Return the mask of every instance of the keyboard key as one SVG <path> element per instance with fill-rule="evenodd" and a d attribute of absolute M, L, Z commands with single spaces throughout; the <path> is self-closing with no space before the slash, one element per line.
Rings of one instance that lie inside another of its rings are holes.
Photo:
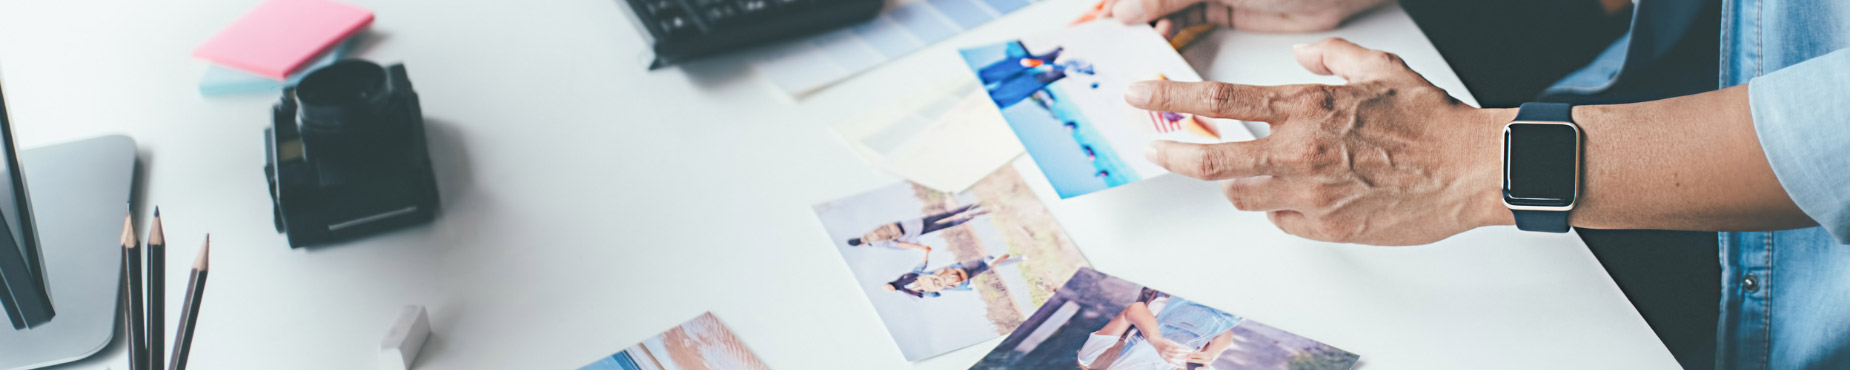
<path fill-rule="evenodd" d="M 669 12 L 678 12 L 679 8 L 677 4 L 671 0 L 643 0 L 645 11 L 649 14 L 659 17 Z"/>
<path fill-rule="evenodd" d="M 685 16 L 675 15 L 670 17 L 661 19 L 658 24 L 661 31 L 661 39 L 673 39 L 690 34 L 693 28 L 691 23 Z"/>
<path fill-rule="evenodd" d="M 742 13 L 753 14 L 758 14 L 767 11 L 770 6 L 769 0 L 748 0 L 746 1 L 740 2 L 740 9 Z"/>
<path fill-rule="evenodd" d="M 753 20 L 761 18 L 770 17 L 779 14 L 771 9 L 771 0 L 745 0 L 738 3 L 739 18 L 746 20 Z"/>
<path fill-rule="evenodd" d="M 728 23 L 734 21 L 738 14 L 737 10 L 729 4 L 721 3 L 708 7 L 703 14 L 707 19 L 709 24 L 715 27 L 723 27 Z"/>

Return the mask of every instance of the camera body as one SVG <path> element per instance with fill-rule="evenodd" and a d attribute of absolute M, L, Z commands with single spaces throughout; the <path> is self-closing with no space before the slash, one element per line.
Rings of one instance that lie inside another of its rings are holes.
<path fill-rule="evenodd" d="M 420 105 L 402 63 L 386 67 L 362 60 L 345 60 L 309 73 L 296 87 L 286 88 L 273 110 L 273 125 L 265 131 L 266 164 L 264 168 L 273 201 L 273 215 L 277 232 L 285 234 L 292 248 L 343 241 L 431 221 L 438 206 L 438 191 L 427 147 Z"/>

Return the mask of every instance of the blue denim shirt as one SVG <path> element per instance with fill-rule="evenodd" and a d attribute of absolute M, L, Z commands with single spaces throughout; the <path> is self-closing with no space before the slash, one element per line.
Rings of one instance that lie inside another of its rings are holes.
<path fill-rule="evenodd" d="M 1179 297 L 1172 296 L 1160 312 L 1155 315 L 1163 337 L 1188 348 L 1200 348 L 1206 345 L 1215 337 L 1231 329 L 1242 321 L 1241 317 Z M 1125 347 L 1129 348 L 1146 339 L 1140 335 L 1128 341 Z"/>
<path fill-rule="evenodd" d="M 1850 368 L 1850 48 L 1850 0 L 1721 0 L 1720 88 L 1747 83 L 1756 134 L 1783 189 L 1819 227 L 1771 232 L 1719 232 L 1719 259 L 1722 269 L 1716 367 L 1730 369 Z M 1655 60 L 1684 28 L 1676 23 L 1694 18 L 1694 8 L 1713 4 L 1683 0 L 1641 0 L 1633 19 L 1632 30 L 1591 64 L 1551 87 L 1545 95 L 1591 95 L 1600 93 L 1637 71 L 1671 61 Z"/>

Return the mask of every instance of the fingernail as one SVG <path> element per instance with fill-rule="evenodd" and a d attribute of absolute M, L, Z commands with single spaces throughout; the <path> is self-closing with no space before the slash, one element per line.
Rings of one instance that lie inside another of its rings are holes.
<path fill-rule="evenodd" d="M 1131 84 L 1126 91 L 1125 96 L 1126 102 L 1137 107 L 1145 107 L 1150 103 L 1151 97 L 1151 92 L 1153 83 L 1148 81 L 1140 81 Z"/>
<path fill-rule="evenodd" d="M 1293 50 L 1300 50 L 1310 45 L 1303 43 L 1297 43 L 1292 45 Z"/>
<path fill-rule="evenodd" d="M 1144 154 L 1146 160 L 1152 163 L 1158 163 L 1158 151 L 1156 142 L 1152 142 L 1151 144 L 1147 145 Z"/>

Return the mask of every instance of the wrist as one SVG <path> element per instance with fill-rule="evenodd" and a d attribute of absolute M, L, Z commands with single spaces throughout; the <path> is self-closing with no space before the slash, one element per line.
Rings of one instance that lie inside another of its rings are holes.
<path fill-rule="evenodd" d="M 1513 225 L 1515 221 L 1512 213 L 1503 201 L 1503 127 L 1515 119 L 1519 110 L 1512 108 L 1475 109 L 1475 118 L 1470 123 L 1469 137 L 1460 142 L 1468 143 L 1466 152 L 1459 156 L 1465 163 L 1467 176 L 1463 183 L 1469 196 L 1466 219 L 1472 220 L 1474 226 Z"/>

